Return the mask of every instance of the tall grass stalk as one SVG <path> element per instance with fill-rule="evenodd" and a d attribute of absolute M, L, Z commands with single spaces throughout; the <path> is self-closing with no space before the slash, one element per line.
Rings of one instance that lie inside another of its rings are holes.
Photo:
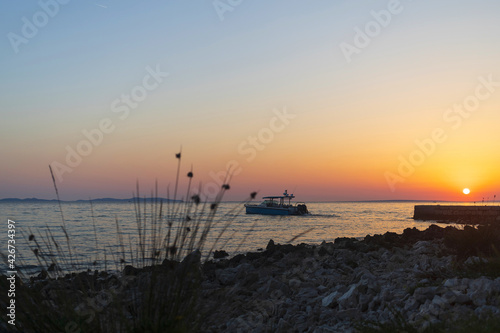
<path fill-rule="evenodd" d="M 196 192 L 192 190 L 193 168 L 187 173 L 188 180 L 185 196 L 178 199 L 181 163 L 181 152 L 175 155 L 178 161 L 172 200 L 167 186 L 167 205 L 160 199 L 157 182 L 149 200 L 141 195 L 138 181 L 133 198 L 137 238 L 129 236 L 127 245 L 119 219 L 114 217 L 119 251 L 110 251 L 104 246 L 100 246 L 93 203 L 89 201 L 95 245 L 95 253 L 87 255 L 87 261 L 75 256 L 70 235 L 68 231 L 58 188 L 51 168 L 49 167 L 61 215 L 61 236 L 56 236 L 49 226 L 36 232 L 22 233 L 42 272 L 36 276 L 20 270 L 16 300 L 23 307 L 18 311 L 17 326 L 8 328 L 18 332 L 180 332 L 195 331 L 203 319 L 201 308 L 201 273 L 202 255 L 207 260 L 243 208 L 243 203 L 249 202 L 254 193 L 237 208 L 222 216 L 217 211 L 229 187 L 230 173 L 214 199 L 201 198 L 201 184 Z M 215 227 L 220 228 L 216 236 L 211 236 Z M 7 263 L 7 256 L 1 252 L 3 260 Z M 86 271 L 78 272 L 82 267 L 87 267 Z M 207 244 L 208 239 L 214 239 L 213 243 Z M 2 277 L 1 287 L 6 282 Z M 2 294 L 0 302 L 7 296 Z M 18 264 L 25 263 L 21 258 Z"/>

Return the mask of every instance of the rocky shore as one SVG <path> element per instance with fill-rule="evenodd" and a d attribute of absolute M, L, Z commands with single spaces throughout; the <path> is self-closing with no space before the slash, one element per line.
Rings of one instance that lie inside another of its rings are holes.
<path fill-rule="evenodd" d="M 223 332 L 351 332 L 374 329 L 384 332 L 384 327 L 422 331 L 432 328 L 454 331 L 468 319 L 473 318 L 481 321 L 500 314 L 500 277 L 486 277 L 477 272 L 468 277 L 464 269 L 480 267 L 484 260 L 478 257 L 459 258 L 463 252 L 473 252 L 474 248 L 460 249 L 461 245 L 475 247 L 475 244 L 459 244 L 461 237 L 467 237 L 467 233 L 477 233 L 477 229 L 459 230 L 451 227 L 443 228 L 433 225 L 426 230 L 406 229 L 403 234 L 387 233 L 383 235 L 368 236 L 362 241 L 346 238 L 337 238 L 334 243 L 323 243 L 317 246 L 302 244 L 296 246 L 276 244 L 271 240 L 263 253 L 250 253 L 219 262 L 210 262 L 204 265 L 203 293 L 205 304 L 214 310 L 204 323 L 202 331 Z"/>
<path fill-rule="evenodd" d="M 217 258 L 201 264 L 199 252 L 195 251 L 181 262 L 165 261 L 160 265 L 141 268 L 126 266 L 119 276 L 101 272 L 84 272 L 53 280 L 42 274 L 20 289 L 38 293 L 36 301 L 19 299 L 19 304 L 34 303 L 34 309 L 22 309 L 30 315 L 30 311 L 40 313 L 38 324 L 44 321 L 42 308 L 46 308 L 51 317 L 56 312 L 65 320 L 61 324 L 65 332 L 78 332 L 93 327 L 97 331 L 128 331 L 124 327 L 131 325 L 152 331 L 166 331 L 140 326 L 152 317 L 176 310 L 168 314 L 165 328 L 182 321 L 183 331 L 219 332 L 436 332 L 477 331 L 478 327 L 494 327 L 483 332 L 495 332 L 500 330 L 500 257 L 496 248 L 500 248 L 500 228 L 484 226 L 459 230 L 450 226 L 443 228 L 432 224 L 427 230 L 407 229 L 401 234 L 389 233 L 365 237 L 361 240 L 350 238 L 337 238 L 335 242 L 318 244 L 280 245 L 270 240 L 266 248 L 226 259 L 223 251 L 216 253 Z M 171 306 L 176 299 L 179 305 Z"/>

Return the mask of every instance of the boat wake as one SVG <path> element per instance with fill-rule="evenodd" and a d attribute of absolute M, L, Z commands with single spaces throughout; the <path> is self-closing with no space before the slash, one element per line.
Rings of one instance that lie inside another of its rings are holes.
<path fill-rule="evenodd" d="M 341 217 L 340 215 L 332 214 L 309 214 L 304 216 L 316 217 L 331 218 L 337 218 Z"/>

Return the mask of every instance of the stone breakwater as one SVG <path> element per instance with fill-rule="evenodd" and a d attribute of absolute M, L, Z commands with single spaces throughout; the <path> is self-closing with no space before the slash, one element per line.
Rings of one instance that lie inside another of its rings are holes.
<path fill-rule="evenodd" d="M 302 244 L 296 246 L 275 244 L 271 240 L 264 252 L 240 255 L 228 260 L 206 263 L 204 267 L 205 279 L 203 283 L 204 304 L 213 311 L 203 325 L 203 331 L 228 332 L 356 332 L 362 323 L 388 323 L 401 320 L 421 331 L 434 324 L 444 327 L 468 317 L 485 318 L 500 315 L 500 278 L 462 278 L 457 276 L 456 257 L 451 249 L 445 246 L 443 238 L 447 231 L 454 232 L 454 228 L 440 228 L 434 225 L 424 231 L 408 228 L 401 236 L 391 232 L 384 235 L 367 236 L 363 241 L 341 237 L 333 243 L 323 243 L 318 246 Z M 471 257 L 465 261 L 465 265 L 483 260 L 476 257 Z"/>
<path fill-rule="evenodd" d="M 475 224 L 500 223 L 500 206 L 450 205 L 415 205 L 414 210 L 414 219 L 419 220 L 434 220 L 446 222 L 470 223 Z"/>

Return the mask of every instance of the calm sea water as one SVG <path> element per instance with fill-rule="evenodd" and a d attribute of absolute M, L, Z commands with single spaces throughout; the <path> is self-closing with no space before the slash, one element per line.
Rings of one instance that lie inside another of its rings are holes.
<path fill-rule="evenodd" d="M 323 241 L 332 242 L 338 237 L 363 237 L 367 235 L 382 234 L 388 231 L 400 233 L 406 228 L 426 229 L 431 223 L 412 220 L 415 202 L 339 202 L 335 203 L 307 203 L 310 214 L 305 216 L 272 216 L 246 215 L 241 203 L 221 203 L 214 226 L 207 242 L 208 249 L 229 219 L 228 213 L 233 212 L 233 221 L 225 231 L 216 248 L 225 250 L 231 254 L 258 250 L 265 247 L 271 238 L 277 243 L 286 243 L 306 231 L 309 231 L 292 241 L 292 244 L 304 243 L 319 244 Z M 98 259 L 100 263 L 105 257 L 109 262 L 121 258 L 120 251 L 131 252 L 138 239 L 136 212 L 132 203 L 93 203 L 93 218 L 90 204 L 83 202 L 77 203 L 61 203 L 73 256 L 83 269 L 93 267 L 89 264 Z M 62 229 L 61 213 L 57 203 L 0 203 L 0 211 L 3 219 L 2 246 L 1 252 L 5 254 L 7 249 L 7 219 L 15 220 L 16 224 L 16 265 L 18 269 L 35 270 L 46 264 L 37 260 L 32 251 L 36 247 L 45 252 L 55 254 L 61 250 L 66 256 L 69 252 L 66 245 L 67 240 Z M 38 244 L 27 239 L 31 234 L 35 235 Z M 95 221 L 97 236 L 94 231 L 93 221 Z M 7 270 L 3 262 L 2 272 Z M 54 242 L 58 243 L 59 248 L 55 247 Z M 118 234 L 116 221 L 120 229 Z M 171 204 L 171 209 L 177 204 Z"/>

